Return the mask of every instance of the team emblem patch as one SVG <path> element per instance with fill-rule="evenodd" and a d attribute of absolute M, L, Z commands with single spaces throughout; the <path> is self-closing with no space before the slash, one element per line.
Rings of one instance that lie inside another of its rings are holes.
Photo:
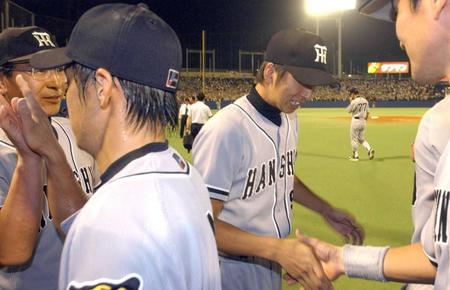
<path fill-rule="evenodd" d="M 143 290 L 143 284 L 142 279 L 139 275 L 135 274 L 131 274 L 124 277 L 123 279 L 115 280 L 104 278 L 93 281 L 83 282 L 70 282 L 68 289 L 71 290 Z"/>
<path fill-rule="evenodd" d="M 178 85 L 179 79 L 179 72 L 175 70 L 171 69 L 169 69 L 168 75 L 166 83 L 166 87 L 173 89 L 176 89 Z"/>

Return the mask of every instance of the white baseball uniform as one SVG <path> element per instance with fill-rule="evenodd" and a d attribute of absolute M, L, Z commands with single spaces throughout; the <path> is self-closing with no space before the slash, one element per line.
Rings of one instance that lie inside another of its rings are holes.
<path fill-rule="evenodd" d="M 217 249 L 213 231 L 213 219 L 211 205 L 205 185 L 197 171 L 181 158 L 179 154 L 165 143 L 150 143 L 125 155 L 113 163 L 101 176 L 102 183 L 95 194 L 79 212 L 64 222 L 64 228 L 73 221 L 66 239 L 62 256 L 59 289 L 106 289 L 99 286 L 109 286 L 115 289 L 139 290 L 144 289 L 185 290 L 197 289 L 212 290 L 220 290 L 220 274 Z"/>
<path fill-rule="evenodd" d="M 248 95 L 240 98 L 220 111 L 205 124 L 194 143 L 193 150 L 193 160 L 195 166 L 203 176 L 211 198 L 223 201 L 223 209 L 217 218 L 244 231 L 263 236 L 283 238 L 289 235 L 291 228 L 291 215 L 294 179 L 294 167 L 298 134 L 297 113 L 285 114 L 267 104 L 253 87 Z M 256 289 L 261 290 L 274 290 L 281 289 L 281 265 L 258 257 L 232 256 L 226 253 L 220 253 L 220 263 L 223 289 L 244 290 Z"/>
<path fill-rule="evenodd" d="M 30 261 L 25 265 L 18 267 L 2 267 L 0 273 L 0 289 L 5 290 L 17 290 L 21 289 L 26 290 L 48 290 L 57 289 L 60 260 L 62 248 L 62 243 L 51 220 L 51 215 L 47 202 L 45 202 L 42 215 L 41 228 L 34 253 Z M 58 138 L 58 141 L 65 153 L 68 162 L 73 170 L 74 175 L 85 192 L 91 196 L 95 183 L 98 179 L 94 159 L 87 153 L 78 148 L 72 131 L 68 119 L 59 117 L 51 118 L 51 123 Z M 16 151 L 13 145 L 4 132 L 0 129 L 0 203 L 2 206 L 7 198 L 8 192 L 13 173 L 16 166 L 17 158 Z"/>

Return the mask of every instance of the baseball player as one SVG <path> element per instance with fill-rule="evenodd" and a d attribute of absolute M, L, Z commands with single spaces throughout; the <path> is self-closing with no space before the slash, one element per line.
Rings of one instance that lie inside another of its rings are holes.
<path fill-rule="evenodd" d="M 57 236 L 57 228 L 54 223 L 55 219 L 53 208 L 49 207 L 46 194 L 46 181 L 40 178 L 34 182 L 30 173 L 30 168 L 37 163 L 41 164 L 40 157 L 29 151 L 25 153 L 33 157 L 31 164 L 16 156 L 22 149 L 15 146 L 4 131 L 0 130 L 0 244 L 0 261 L 3 266 L 0 271 L 0 289 L 40 289 L 45 290 L 56 289 L 62 245 L 61 239 Z M 15 97 L 23 97 L 14 78 L 19 74 L 28 82 L 37 102 L 48 117 L 58 114 L 61 100 L 65 93 L 66 83 L 64 72 L 60 70 L 34 70 L 29 63 L 31 54 L 46 50 L 55 48 L 57 44 L 49 32 L 39 27 L 32 26 L 20 28 L 6 28 L 0 35 L 0 91 L 2 95 L 8 102 Z M 91 156 L 77 147 L 68 119 L 53 116 L 50 120 L 54 134 L 63 150 L 64 157 L 70 165 L 71 170 L 85 193 L 92 194 L 96 177 L 94 160 Z M 31 212 L 33 217 L 38 219 L 38 223 L 34 223 L 28 218 Z M 24 178 L 22 172 L 23 168 L 27 171 Z M 36 196 L 30 193 L 37 190 Z"/>
<path fill-rule="evenodd" d="M 388 280 L 430 284 L 434 283 L 434 290 L 450 290 L 450 264 L 449 233 L 448 223 L 450 218 L 449 214 L 450 170 L 450 142 L 445 148 L 437 164 L 434 176 L 434 192 L 433 209 L 421 231 L 421 242 L 399 248 L 379 247 L 367 247 L 345 246 L 341 248 L 313 239 L 300 236 L 299 239 L 312 245 L 327 269 L 327 273 L 332 280 L 344 273 L 349 276 L 384 281 Z M 380 0 L 371 0 L 360 5 L 360 11 L 378 18 L 396 21 L 397 36 L 407 52 L 410 59 L 413 79 L 422 84 L 433 83 L 449 75 L 448 71 L 450 46 L 448 41 L 450 24 L 448 18 L 450 11 L 449 1 L 407 0 L 392 1 Z M 415 224 L 420 226 L 424 223 L 417 220 Z M 434 157 L 428 156 L 424 160 L 429 161 Z M 423 53 L 429 51 L 433 53 L 426 53 L 427 58 Z M 425 120 L 422 125 L 427 125 Z M 410 25 L 413 23 L 421 25 Z M 419 153 L 420 149 L 414 152 Z"/>
<path fill-rule="evenodd" d="M 222 289 L 244 290 L 257 289 L 281 289 L 281 272 L 282 268 L 308 289 L 328 289 L 330 283 L 322 278 L 322 270 L 308 247 L 294 240 L 286 238 L 291 230 L 292 202 L 296 201 L 321 214 L 340 233 L 358 243 L 362 241 L 362 233 L 351 217 L 334 208 L 313 193 L 294 175 L 294 164 L 297 152 L 298 128 L 296 110 L 303 102 L 311 97 L 312 87 L 334 83 L 334 79 L 325 70 L 327 48 L 319 36 L 297 29 L 280 31 L 271 38 L 266 50 L 265 61 L 259 71 L 256 85 L 250 92 L 219 112 L 205 124 L 194 142 L 193 151 L 194 165 L 201 173 L 207 185 L 213 206 L 216 223 L 216 238 L 219 249 L 222 280 Z"/>
<path fill-rule="evenodd" d="M 95 193 L 81 209 L 62 223 L 63 232 L 68 230 L 61 260 L 59 284 L 60 289 L 202 289 L 220 289 L 220 276 L 217 249 L 214 237 L 212 210 L 206 188 L 199 173 L 166 143 L 165 126 L 176 126 L 178 109 L 175 95 L 181 66 L 181 45 L 174 31 L 145 5 L 105 4 L 89 9 L 75 25 L 67 47 L 33 56 L 32 65 L 40 69 L 65 66 L 69 83 L 67 98 L 70 120 L 79 146 L 96 157 L 101 174 L 101 182 Z M 19 82 L 27 99 L 18 101 L 13 110 L 18 113 L 23 126 L 22 132 L 28 146 L 45 159 L 48 169 L 48 178 L 54 186 L 72 192 L 77 190 L 73 180 L 64 177 L 70 170 L 65 162 L 61 162 L 60 151 L 45 123 L 45 117 L 30 95 L 25 82 Z M 58 198 L 52 194 L 48 198 Z"/>
<path fill-rule="evenodd" d="M 189 105 L 190 98 L 186 97 L 184 100 L 184 101 L 180 106 L 178 116 L 179 124 L 180 128 L 179 135 L 180 133 L 180 138 L 183 138 L 187 121 L 190 104 Z"/>
<path fill-rule="evenodd" d="M 420 122 L 414 144 L 415 176 L 414 183 L 412 215 L 414 230 L 411 241 L 413 243 L 420 242 L 420 238 L 424 227 L 430 217 L 434 202 L 434 179 L 438 163 L 450 138 L 450 118 L 448 113 L 450 109 L 450 98 L 448 95 L 425 113 Z M 433 289 L 433 285 L 423 285 L 409 284 L 407 290 L 429 290 Z"/>
<path fill-rule="evenodd" d="M 198 92 L 196 96 L 196 102 L 191 105 L 188 114 L 186 130 L 190 132 L 194 140 L 198 134 L 201 129 L 208 120 L 212 115 L 210 108 L 204 103 L 205 96 L 202 92 Z"/>
<path fill-rule="evenodd" d="M 347 110 L 352 116 L 350 131 L 350 137 L 352 150 L 352 154 L 349 158 L 350 161 L 359 161 L 358 149 L 360 143 L 368 152 L 369 159 L 372 160 L 374 157 L 375 152 L 365 138 L 364 135 L 366 127 L 366 123 L 369 113 L 369 103 L 364 97 L 360 95 L 358 89 L 354 87 L 350 89 L 350 98 L 349 96 L 350 103 Z"/>

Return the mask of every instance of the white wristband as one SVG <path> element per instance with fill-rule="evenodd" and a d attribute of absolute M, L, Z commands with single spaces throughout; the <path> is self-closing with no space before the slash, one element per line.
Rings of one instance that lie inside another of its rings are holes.
<path fill-rule="evenodd" d="M 382 281 L 386 281 L 383 272 L 383 264 L 385 255 L 389 248 L 390 247 L 381 247 L 359 246 L 345 245 L 343 248 L 343 256 L 344 268 L 345 272 L 348 277 L 359 278 L 371 280 Z"/>

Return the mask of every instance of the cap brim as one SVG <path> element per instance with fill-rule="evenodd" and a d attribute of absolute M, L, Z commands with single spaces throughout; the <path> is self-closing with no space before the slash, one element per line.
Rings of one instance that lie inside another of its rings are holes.
<path fill-rule="evenodd" d="M 362 4 L 360 5 L 358 10 L 362 14 L 369 16 L 369 17 L 385 21 L 392 22 L 391 15 L 391 11 L 392 7 L 391 0 L 364 0 Z"/>
<path fill-rule="evenodd" d="M 40 69 L 51 69 L 67 65 L 73 62 L 73 60 L 69 58 L 66 54 L 66 47 L 58 48 L 42 51 L 33 54 L 30 60 L 30 65 L 35 68 Z"/>
<path fill-rule="evenodd" d="M 287 69 L 299 83 L 309 86 L 335 85 L 339 83 L 332 75 L 322 70 L 311 68 L 305 68 L 290 66 L 285 66 Z"/>
<path fill-rule="evenodd" d="M 33 54 L 34 53 L 30 54 L 16 58 L 8 60 L 7 62 L 9 63 L 18 62 L 22 62 L 30 60 Z"/>

